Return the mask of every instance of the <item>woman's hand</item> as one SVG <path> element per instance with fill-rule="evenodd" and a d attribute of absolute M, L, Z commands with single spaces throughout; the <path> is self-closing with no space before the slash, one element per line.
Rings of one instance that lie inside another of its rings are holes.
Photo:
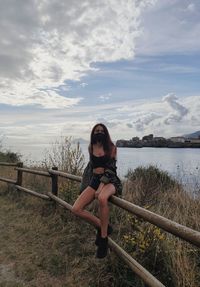
<path fill-rule="evenodd" d="M 95 193 L 95 198 L 97 199 L 99 195 L 100 192 L 97 190 Z"/>

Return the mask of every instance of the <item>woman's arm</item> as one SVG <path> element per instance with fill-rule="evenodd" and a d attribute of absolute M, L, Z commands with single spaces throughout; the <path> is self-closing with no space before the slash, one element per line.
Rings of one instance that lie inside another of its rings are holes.
<path fill-rule="evenodd" d="M 100 181 L 105 184 L 108 184 L 110 182 L 110 178 L 116 175 L 116 169 L 117 171 L 116 163 L 117 151 L 116 146 L 113 146 L 110 159 L 109 159 L 107 163 L 104 171 L 104 175 L 101 177 Z"/>
<path fill-rule="evenodd" d="M 111 153 L 111 158 L 116 160 L 117 156 L 117 149 L 115 145 L 113 145 Z"/>

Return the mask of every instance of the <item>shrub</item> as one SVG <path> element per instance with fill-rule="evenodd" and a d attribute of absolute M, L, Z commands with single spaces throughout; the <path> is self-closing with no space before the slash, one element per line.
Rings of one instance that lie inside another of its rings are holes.
<path fill-rule="evenodd" d="M 21 161 L 20 160 L 21 156 L 20 154 L 9 151 L 0 151 L 0 161 L 5 162 L 13 163 Z"/>
<path fill-rule="evenodd" d="M 64 171 L 71 174 L 78 175 L 82 174 L 82 171 L 85 163 L 84 159 L 84 155 L 82 153 L 79 142 L 76 144 L 72 144 L 72 139 L 71 137 L 67 137 L 63 138 L 61 136 L 60 140 L 56 140 L 52 145 L 51 149 L 46 151 L 45 157 L 43 163 L 44 167 L 50 168 L 54 166 L 58 167 L 59 170 Z"/>
<path fill-rule="evenodd" d="M 67 173 L 75 175 L 81 175 L 83 171 L 83 168 L 85 164 L 84 156 L 80 147 L 79 143 L 73 145 L 71 137 L 66 137 L 61 139 L 53 143 L 51 149 L 47 151 L 45 157 L 43 165 L 45 165 L 48 169 L 54 166 L 58 167 L 58 169 Z M 59 195 L 65 200 L 70 203 L 74 202 L 74 201 L 77 196 L 79 188 L 79 183 L 74 181 L 60 178 L 59 181 Z"/>
<path fill-rule="evenodd" d="M 139 167 L 134 170 L 129 170 L 126 176 L 127 180 L 126 185 L 126 190 L 127 190 L 126 194 L 128 200 L 133 201 L 138 204 L 143 206 L 146 205 L 152 205 L 156 204 L 159 200 L 159 195 L 165 192 L 168 192 L 174 188 L 174 187 L 178 188 L 179 184 L 165 171 L 163 171 L 154 166 L 151 165 L 147 167 Z M 130 198 L 131 194 L 135 198 Z"/>

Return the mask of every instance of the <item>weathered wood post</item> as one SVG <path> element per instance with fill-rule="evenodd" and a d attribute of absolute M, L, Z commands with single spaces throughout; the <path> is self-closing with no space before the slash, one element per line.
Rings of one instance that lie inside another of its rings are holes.
<path fill-rule="evenodd" d="M 23 172 L 24 171 L 18 170 L 17 171 L 17 176 L 16 185 L 22 186 Z M 22 168 L 23 168 L 23 162 L 18 162 L 17 165 L 17 167 Z"/>
<path fill-rule="evenodd" d="M 51 180 L 52 184 L 51 193 L 56 196 L 58 196 L 58 175 L 56 174 L 51 174 Z M 56 205 L 57 205 L 55 201 L 52 202 L 52 206 L 55 210 L 56 209 Z M 56 167 L 52 167 L 52 171 L 53 170 L 57 171 L 59 169 Z"/>
<path fill-rule="evenodd" d="M 54 174 L 51 174 L 52 186 L 52 195 L 53 193 L 56 197 L 58 194 L 58 175 Z M 56 170 L 57 172 L 58 168 L 56 167 L 52 167 L 52 170 Z"/>

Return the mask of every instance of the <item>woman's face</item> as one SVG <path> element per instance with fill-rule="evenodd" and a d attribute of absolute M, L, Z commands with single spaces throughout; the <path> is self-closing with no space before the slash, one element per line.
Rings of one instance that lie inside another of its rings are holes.
<path fill-rule="evenodd" d="M 105 134 L 104 129 L 101 125 L 99 125 L 95 128 L 94 133 L 95 134 L 96 134 L 100 133 Z"/>

